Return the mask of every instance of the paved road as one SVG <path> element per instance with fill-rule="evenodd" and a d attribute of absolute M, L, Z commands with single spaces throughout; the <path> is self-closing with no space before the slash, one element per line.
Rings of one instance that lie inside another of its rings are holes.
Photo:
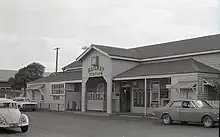
<path fill-rule="evenodd" d="M 212 128 L 210 129 L 204 128 L 200 125 L 183 125 L 179 124 L 169 125 L 165 126 L 156 120 L 149 119 L 145 120 L 137 118 L 115 117 L 90 116 L 74 115 L 70 113 L 58 112 L 26 112 L 30 118 L 31 123 L 29 131 L 26 133 L 21 133 L 19 130 L 15 131 L 11 131 L 0 129 L 0 137 L 219 137 L 218 131 L 218 127 Z"/>

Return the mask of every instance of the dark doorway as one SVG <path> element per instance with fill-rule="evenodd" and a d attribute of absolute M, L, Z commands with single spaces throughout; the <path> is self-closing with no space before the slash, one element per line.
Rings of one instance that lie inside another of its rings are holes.
<path fill-rule="evenodd" d="M 131 112 L 131 87 L 122 87 L 121 94 L 120 98 L 121 96 L 120 103 L 120 108 L 121 112 Z"/>

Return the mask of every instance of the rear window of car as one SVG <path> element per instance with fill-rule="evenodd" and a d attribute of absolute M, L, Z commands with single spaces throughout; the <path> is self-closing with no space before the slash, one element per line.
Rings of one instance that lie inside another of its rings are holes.
<path fill-rule="evenodd" d="M 179 108 L 183 107 L 182 106 L 182 102 L 180 101 L 174 101 L 171 105 L 170 107 Z"/>

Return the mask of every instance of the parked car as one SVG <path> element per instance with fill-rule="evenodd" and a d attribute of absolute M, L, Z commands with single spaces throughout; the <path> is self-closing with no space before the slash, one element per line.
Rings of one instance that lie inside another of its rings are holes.
<path fill-rule="evenodd" d="M 18 98 L 14 98 L 13 101 L 17 102 L 19 110 L 21 111 L 28 110 L 28 109 L 34 111 L 35 111 L 37 107 L 37 103 L 35 101 L 31 101 L 27 98 L 23 97 L 16 97 Z"/>
<path fill-rule="evenodd" d="M 216 123 L 219 123 L 219 110 L 216 108 L 214 108 L 209 104 L 205 101 L 197 100 L 189 100 L 185 99 L 183 100 L 177 100 L 169 102 L 165 107 L 157 108 L 153 111 L 153 115 L 161 120 L 165 124 L 170 124 L 174 121 L 179 121 L 182 123 L 187 124 L 188 122 L 192 122 L 203 123 L 204 127 L 210 128 L 211 127 Z"/>
<path fill-rule="evenodd" d="M 17 103 L 10 99 L 0 98 L 0 128 L 20 128 L 22 132 L 27 132 L 28 130 L 29 123 L 29 119 L 27 115 L 23 114 L 22 115 L 17 106 Z"/>

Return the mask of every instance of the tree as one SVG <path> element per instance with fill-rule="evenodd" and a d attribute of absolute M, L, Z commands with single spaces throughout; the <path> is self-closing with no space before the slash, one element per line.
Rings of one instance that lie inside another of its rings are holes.
<path fill-rule="evenodd" d="M 214 85 L 214 89 L 217 93 L 219 99 L 220 96 L 220 80 L 218 79 L 219 80 L 215 80 L 213 81 Z"/>
<path fill-rule="evenodd" d="M 36 79 L 42 78 L 45 70 L 45 67 L 39 63 L 34 63 L 36 62 L 32 63 L 27 66 L 20 69 L 19 70 L 15 75 L 13 79 L 13 77 L 9 78 L 9 80 L 8 81 L 11 86 L 12 89 L 17 89 L 26 88 L 26 83 L 30 82 L 31 81 L 38 80 Z"/>

